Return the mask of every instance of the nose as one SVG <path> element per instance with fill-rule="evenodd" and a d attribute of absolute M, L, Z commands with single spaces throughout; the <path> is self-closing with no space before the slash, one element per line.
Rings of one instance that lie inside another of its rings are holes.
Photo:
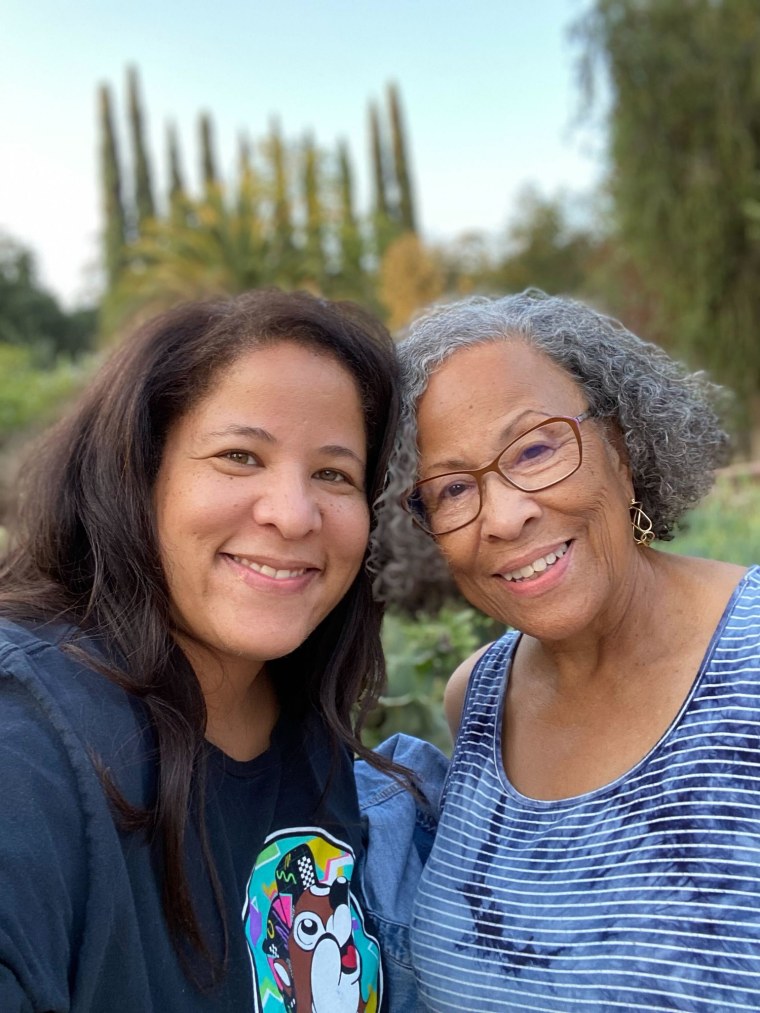
<path fill-rule="evenodd" d="M 541 506 L 536 493 L 525 492 L 514 487 L 498 474 L 492 473 L 484 476 L 481 489 L 482 507 L 479 519 L 481 536 L 488 539 L 515 540 L 522 533 L 524 526 L 541 514 Z"/>
<path fill-rule="evenodd" d="M 287 473 L 275 474 L 273 469 L 257 492 L 252 508 L 253 517 L 258 525 L 275 527 L 282 537 L 289 540 L 302 538 L 321 529 L 322 515 L 313 489 L 299 477 Z"/>

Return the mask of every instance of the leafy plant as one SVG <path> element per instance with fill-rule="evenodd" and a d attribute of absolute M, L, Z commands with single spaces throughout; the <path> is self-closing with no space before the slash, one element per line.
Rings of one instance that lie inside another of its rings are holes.
<path fill-rule="evenodd" d="M 457 666 L 483 644 L 499 635 L 503 630 L 474 609 L 462 604 L 448 604 L 435 615 L 409 617 L 391 613 L 386 616 L 383 629 L 383 641 L 389 673 L 389 688 L 367 722 L 364 739 L 373 746 L 395 732 L 402 731 L 433 742 L 447 752 L 451 747 L 451 738 L 443 713 L 443 693 L 447 680 Z"/>
<path fill-rule="evenodd" d="M 698 508 L 688 515 L 684 529 L 671 543 L 654 543 L 660 548 L 681 554 L 722 560 L 747 566 L 760 561 L 760 482 L 748 475 L 740 478 L 721 477 L 712 493 Z"/>
<path fill-rule="evenodd" d="M 80 388 L 88 372 L 90 363 L 84 358 L 75 363 L 61 356 L 53 368 L 41 369 L 34 365 L 33 352 L 30 348 L 0 343 L 0 448 L 14 434 L 29 427 L 45 424 L 59 413 L 64 402 Z"/>

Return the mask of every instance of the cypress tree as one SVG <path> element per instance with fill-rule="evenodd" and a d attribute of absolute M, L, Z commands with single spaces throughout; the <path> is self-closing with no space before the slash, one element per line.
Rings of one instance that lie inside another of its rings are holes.
<path fill-rule="evenodd" d="M 238 168 L 239 176 L 237 205 L 240 218 L 249 220 L 255 216 L 256 209 L 255 192 L 255 179 L 249 142 L 247 137 L 240 135 L 238 142 Z"/>
<path fill-rule="evenodd" d="M 264 242 L 259 212 L 259 184 L 253 165 L 249 143 L 246 137 L 240 136 L 238 144 L 238 172 L 237 211 L 236 222 L 239 239 L 240 257 L 247 262 L 246 273 L 248 277 L 256 277 L 256 283 L 261 284 L 264 279 L 263 273 L 265 269 Z"/>
<path fill-rule="evenodd" d="M 388 87 L 388 99 L 398 200 L 398 212 L 400 224 L 405 231 L 416 232 L 415 214 L 412 195 L 407 153 L 407 146 L 400 105 L 398 90 L 395 84 L 391 83 Z"/>
<path fill-rule="evenodd" d="M 126 232 L 125 212 L 122 197 L 121 173 L 112 110 L 110 91 L 106 85 L 101 85 L 99 89 L 99 110 L 101 141 L 101 179 L 105 225 L 103 235 L 104 259 L 107 283 L 109 290 L 115 286 L 124 263 Z"/>
<path fill-rule="evenodd" d="M 285 147 L 277 120 L 272 120 L 269 137 L 265 147 L 269 159 L 272 194 L 272 210 L 270 256 L 271 271 L 275 280 L 291 284 L 297 281 L 295 246 L 293 238 L 292 212 Z"/>
<path fill-rule="evenodd" d="M 374 235 L 375 253 L 380 259 L 396 234 L 396 228 L 391 208 L 388 184 L 389 178 L 387 153 L 383 141 L 377 107 L 371 102 L 369 112 L 371 152 L 374 197 L 372 218 Z"/>
<path fill-rule="evenodd" d="M 202 113 L 199 118 L 199 126 L 201 149 L 201 170 L 203 182 L 208 195 L 218 187 L 219 183 L 214 152 L 212 123 L 209 113 Z"/>
<path fill-rule="evenodd" d="M 362 267 L 363 243 L 354 209 L 353 176 L 347 145 L 340 141 L 338 148 L 338 173 L 340 220 L 339 232 L 340 254 L 340 267 L 344 287 L 350 290 L 356 287 L 355 298 L 359 296 L 363 271 Z"/>
<path fill-rule="evenodd" d="M 135 67 L 129 67 L 127 73 L 128 108 L 132 144 L 135 206 L 138 231 L 141 231 L 147 221 L 155 217 L 155 207 L 145 141 L 143 115 L 139 95 L 138 73 Z"/>
<path fill-rule="evenodd" d="M 189 216 L 189 201 L 184 181 L 184 176 L 182 170 L 177 133 L 175 125 L 171 123 L 167 125 L 167 141 L 170 219 L 179 224 L 185 223 Z"/>
<path fill-rule="evenodd" d="M 388 218 L 389 210 L 387 191 L 387 173 L 377 108 L 372 102 L 369 109 L 371 149 L 372 168 L 374 189 L 374 213 L 379 217 Z"/>
<path fill-rule="evenodd" d="M 169 169 L 169 197 L 171 203 L 185 194 L 185 188 L 181 166 L 177 134 L 175 125 L 171 123 L 167 125 L 167 145 Z"/>
<path fill-rule="evenodd" d="M 303 194 L 306 213 L 304 255 L 303 271 L 306 279 L 315 283 L 319 290 L 323 290 L 326 271 L 324 246 L 325 217 L 320 192 L 319 167 L 319 158 L 315 143 L 310 135 L 304 141 L 302 166 L 303 180 Z"/>

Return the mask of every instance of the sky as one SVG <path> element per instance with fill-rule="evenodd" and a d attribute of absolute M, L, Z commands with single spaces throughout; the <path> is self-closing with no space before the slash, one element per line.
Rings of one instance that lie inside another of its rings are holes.
<path fill-rule="evenodd" d="M 395 81 L 400 90 L 421 232 L 430 242 L 450 242 L 471 231 L 503 235 L 529 183 L 545 194 L 591 191 L 604 172 L 604 133 L 600 111 L 586 117 L 577 78 L 578 49 L 568 31 L 588 7 L 589 0 L 240 0 L 134 0 L 129 4 L 75 0 L 63 5 L 52 0 L 5 0 L 0 16 L 0 231 L 29 246 L 37 257 L 41 280 L 69 307 L 86 301 L 97 293 L 101 200 L 98 169 L 97 88 L 104 82 L 113 90 L 122 155 L 128 152 L 125 90 L 126 66 L 138 67 L 156 192 L 165 193 L 165 128 L 168 121 L 176 123 L 187 177 L 197 179 L 197 117 L 209 110 L 215 123 L 217 159 L 224 174 L 231 173 L 240 132 L 260 141 L 276 116 L 287 139 L 296 141 L 310 131 L 321 146 L 332 150 L 340 139 L 347 140 L 356 172 L 360 210 L 369 208 L 368 103 L 385 101 L 387 82 Z"/>

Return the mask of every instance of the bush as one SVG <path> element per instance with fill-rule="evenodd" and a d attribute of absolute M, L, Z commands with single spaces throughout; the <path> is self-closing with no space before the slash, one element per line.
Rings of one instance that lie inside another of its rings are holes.
<path fill-rule="evenodd" d="M 685 530 L 677 535 L 672 543 L 664 543 L 659 547 L 681 554 L 722 560 L 748 566 L 760 561 L 760 482 L 748 475 L 744 478 L 721 478 L 707 499 L 694 511 L 688 515 Z"/>
<path fill-rule="evenodd" d="M 499 636 L 503 629 L 475 610 L 463 604 L 448 604 L 433 616 L 408 617 L 391 613 L 386 616 L 383 627 L 383 642 L 389 673 L 388 690 L 368 720 L 363 738 L 368 744 L 375 745 L 399 730 L 431 741 L 448 753 L 451 748 L 451 738 L 443 712 L 442 699 L 447 680 L 457 666 L 483 644 Z"/>
<path fill-rule="evenodd" d="M 59 413 L 64 402 L 79 390 L 87 374 L 89 362 L 82 360 L 76 363 L 64 358 L 59 359 L 52 369 L 39 369 L 34 366 L 32 352 L 24 347 L 5 344 L 0 344 L 0 448 L 15 434 L 32 426 L 41 426 L 52 420 Z"/>

